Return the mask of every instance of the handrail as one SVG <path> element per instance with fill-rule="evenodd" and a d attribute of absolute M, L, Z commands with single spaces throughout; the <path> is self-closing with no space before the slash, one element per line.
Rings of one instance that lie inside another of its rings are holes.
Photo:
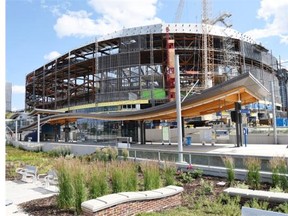
<path fill-rule="evenodd" d="M 202 165 L 210 167 L 220 167 L 225 168 L 224 162 L 220 158 L 228 156 L 237 159 L 241 161 L 235 161 L 235 168 L 241 169 L 245 168 L 243 159 L 251 157 L 251 155 L 229 154 L 231 153 L 220 154 L 205 152 L 198 152 L 184 151 L 180 152 L 171 150 L 161 150 L 157 149 L 157 150 L 137 148 L 129 148 L 129 154 L 131 159 L 132 157 L 135 161 L 141 159 L 155 160 L 160 163 L 164 161 L 176 162 L 178 157 L 178 153 L 183 153 L 184 157 L 184 163 L 199 165 Z M 273 157 L 265 156 L 258 155 L 252 156 L 261 159 L 261 170 L 266 172 L 267 171 L 271 171 L 268 165 L 268 161 Z M 156 155 L 149 155 L 152 157 L 147 156 L 147 154 L 141 155 L 140 156 L 140 152 L 149 153 L 153 153 Z M 165 160 L 164 158 L 163 154 L 170 154 L 175 156 L 170 158 L 165 155 Z M 195 155 L 197 158 L 195 163 Z M 201 157 L 201 159 L 198 158 Z"/>
<path fill-rule="evenodd" d="M 178 153 L 188 154 L 200 156 L 213 156 L 217 157 L 226 156 L 231 156 L 239 158 L 243 158 L 254 157 L 265 159 L 271 159 L 271 157 L 270 156 L 254 155 L 246 155 L 230 153 L 227 153 L 219 155 L 219 153 L 204 152 L 196 151 L 183 151 L 179 152 L 174 150 L 163 150 L 159 149 L 155 150 L 151 149 L 135 148 L 131 147 L 133 148 L 129 148 L 130 151 L 141 151 L 152 152 L 169 153 L 179 154 Z M 288 157 L 284 157 L 287 158 L 288 160 Z"/>

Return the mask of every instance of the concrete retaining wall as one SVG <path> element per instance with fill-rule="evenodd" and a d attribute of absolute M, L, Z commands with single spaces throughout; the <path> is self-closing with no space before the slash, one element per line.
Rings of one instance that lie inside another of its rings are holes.
<path fill-rule="evenodd" d="M 247 137 L 247 144 L 273 144 L 274 140 L 273 133 L 253 134 L 249 133 Z M 154 142 L 162 142 L 162 129 L 146 129 L 146 140 Z M 192 144 L 195 143 L 202 143 L 199 132 L 200 130 L 204 130 L 204 128 L 195 129 L 193 128 L 185 128 L 185 136 L 191 136 L 192 140 Z M 279 134 L 281 135 L 277 135 L 278 144 L 288 144 L 288 134 Z M 172 128 L 174 129 L 170 129 L 170 138 L 172 143 L 176 143 L 178 138 L 177 129 L 178 128 Z M 227 143 L 236 144 L 236 136 L 234 135 L 229 135 L 229 140 L 221 140 L 215 142 L 217 143 Z"/>
<path fill-rule="evenodd" d="M 73 154 L 78 156 L 80 155 L 84 155 L 94 153 L 96 150 L 96 148 L 100 148 L 101 146 L 90 145 L 86 145 L 80 144 L 82 145 L 77 144 L 59 143 L 47 143 L 41 142 L 42 145 L 43 143 L 42 150 L 45 152 L 58 149 L 60 148 L 64 149 L 66 148 L 70 150 Z"/>
<path fill-rule="evenodd" d="M 261 200 L 270 201 L 279 203 L 283 203 L 288 202 L 288 194 L 286 193 L 279 192 L 275 192 L 256 190 L 247 189 L 235 188 L 231 187 L 224 190 L 224 192 L 228 194 L 234 196 L 239 196 L 244 198 L 248 198 L 250 199 L 255 198 Z"/>

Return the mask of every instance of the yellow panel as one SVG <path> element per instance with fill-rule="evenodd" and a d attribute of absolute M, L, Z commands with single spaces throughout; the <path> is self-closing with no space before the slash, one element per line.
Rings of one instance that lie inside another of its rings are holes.
<path fill-rule="evenodd" d="M 148 104 L 149 102 L 149 100 L 125 100 L 123 101 L 106 102 L 95 104 L 97 103 L 88 104 L 86 104 L 70 107 L 69 111 L 70 110 L 75 110 L 91 108 L 98 107 L 114 106 L 125 105 Z M 63 108 L 61 109 L 57 109 L 60 111 L 68 111 L 68 108 Z"/>
<path fill-rule="evenodd" d="M 142 104 L 148 104 L 149 102 L 149 100 L 127 100 L 123 101 L 119 101 L 109 102 L 98 103 L 97 106 L 98 107 L 112 106 L 127 105 Z"/>

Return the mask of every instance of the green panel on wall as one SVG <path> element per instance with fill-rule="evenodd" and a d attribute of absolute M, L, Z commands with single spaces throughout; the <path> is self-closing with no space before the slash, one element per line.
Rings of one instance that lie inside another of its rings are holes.
<path fill-rule="evenodd" d="M 165 90 L 163 89 L 154 89 L 153 93 L 154 99 L 165 99 L 166 97 Z M 151 91 L 153 90 L 143 90 L 141 93 L 141 99 L 150 99 L 151 97 Z"/>

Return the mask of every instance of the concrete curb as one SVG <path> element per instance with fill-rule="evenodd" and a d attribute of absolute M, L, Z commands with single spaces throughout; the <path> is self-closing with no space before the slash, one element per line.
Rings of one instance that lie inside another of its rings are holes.
<path fill-rule="evenodd" d="M 237 188 L 233 188 L 231 187 L 226 189 L 225 188 L 224 192 L 230 195 L 235 196 L 240 196 L 244 198 L 256 198 L 260 200 L 272 201 L 274 202 L 281 203 L 288 202 L 288 193 L 275 192 L 256 190 L 245 189 Z"/>

